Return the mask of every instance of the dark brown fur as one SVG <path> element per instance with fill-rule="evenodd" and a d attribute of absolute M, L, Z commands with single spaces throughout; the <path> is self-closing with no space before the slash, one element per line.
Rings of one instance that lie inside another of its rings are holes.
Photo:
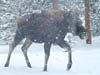
<path fill-rule="evenodd" d="M 45 12 L 43 13 L 38 13 L 38 14 L 36 13 L 28 15 L 21 17 L 17 20 L 17 25 L 18 27 L 16 31 L 16 36 L 15 34 L 14 40 L 10 46 L 10 50 L 8 56 L 7 61 L 5 65 L 6 67 L 9 66 L 10 57 L 12 52 L 14 49 L 19 43 L 22 39 L 27 38 L 27 39 L 22 47 L 22 50 L 26 60 L 26 62 L 29 68 L 30 66 L 31 68 L 31 65 L 28 59 L 27 52 L 28 47 L 32 44 L 32 42 L 40 43 L 44 43 L 45 60 L 44 69 L 42 70 L 47 71 L 47 65 L 50 54 L 50 49 L 52 44 L 54 44 L 58 45 L 63 48 L 68 49 L 68 64 L 67 69 L 69 70 L 71 68 L 72 62 L 71 52 L 71 48 L 68 43 L 64 40 L 65 37 L 68 32 L 72 32 L 74 34 L 79 35 L 77 36 L 83 35 L 79 33 L 83 33 L 85 30 L 79 17 L 75 15 L 72 15 L 71 12 L 68 12 L 63 14 L 63 18 L 53 18 L 49 13 Z M 80 29 L 81 27 L 81 31 Z M 82 38 L 81 36 L 80 38 Z"/>

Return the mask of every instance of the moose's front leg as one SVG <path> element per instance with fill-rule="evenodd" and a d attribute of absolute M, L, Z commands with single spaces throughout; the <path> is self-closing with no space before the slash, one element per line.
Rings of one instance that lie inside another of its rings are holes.
<path fill-rule="evenodd" d="M 65 41 L 63 39 L 63 41 L 59 43 L 59 46 L 63 48 L 68 49 L 68 61 L 67 70 L 71 70 L 70 69 L 72 65 L 72 53 L 70 45 Z"/>
<path fill-rule="evenodd" d="M 44 46 L 45 58 L 44 68 L 43 71 L 47 71 L 47 66 L 50 54 L 51 43 L 44 43 Z"/>
<path fill-rule="evenodd" d="M 71 70 L 70 69 L 72 65 L 72 54 L 70 46 L 68 48 L 68 61 L 67 70 Z"/>

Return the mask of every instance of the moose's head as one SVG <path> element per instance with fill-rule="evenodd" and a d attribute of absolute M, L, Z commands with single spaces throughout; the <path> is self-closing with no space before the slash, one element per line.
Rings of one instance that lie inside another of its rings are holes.
<path fill-rule="evenodd" d="M 80 39 L 84 39 L 85 35 L 85 31 L 86 31 L 84 26 L 82 25 L 82 21 L 80 17 L 78 17 L 80 16 L 70 11 L 64 14 L 64 23 L 66 26 L 67 28 L 68 26 L 68 31 L 72 33 L 74 35 L 76 35 L 80 37 Z"/>

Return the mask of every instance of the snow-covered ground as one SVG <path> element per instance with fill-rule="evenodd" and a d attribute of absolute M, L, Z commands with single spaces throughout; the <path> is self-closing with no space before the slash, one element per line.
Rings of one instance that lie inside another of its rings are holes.
<path fill-rule="evenodd" d="M 48 70 L 47 72 L 43 72 L 42 69 L 43 69 L 44 59 L 43 44 L 39 44 L 33 43 L 31 47 L 29 49 L 28 53 L 30 61 L 32 65 L 32 68 L 28 68 L 26 65 L 26 63 L 24 59 L 24 57 L 20 49 L 21 45 L 17 46 L 17 47 L 12 55 L 9 67 L 7 68 L 4 67 L 5 62 L 7 57 L 8 47 L 9 46 L 1 45 L 0 48 L 0 75 L 99 75 L 100 73 L 100 37 L 95 37 L 95 39 L 94 37 L 91 45 L 87 45 L 83 39 L 83 41 L 79 40 L 78 41 L 74 46 L 72 46 L 73 63 L 72 67 L 70 71 L 66 71 L 67 63 L 67 53 L 63 52 L 63 49 L 57 46 L 52 46 L 51 50 L 51 54 L 48 65 Z"/>

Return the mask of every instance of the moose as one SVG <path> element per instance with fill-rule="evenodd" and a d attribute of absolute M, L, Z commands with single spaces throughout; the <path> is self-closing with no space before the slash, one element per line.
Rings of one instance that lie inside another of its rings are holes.
<path fill-rule="evenodd" d="M 23 16 L 19 18 L 18 17 L 17 24 L 17 28 L 15 36 L 13 41 L 10 45 L 9 47 L 9 51 L 7 60 L 5 64 L 5 67 L 8 67 L 9 65 L 11 55 L 14 49 L 20 42 L 21 41 L 25 38 L 26 38 L 26 40 L 22 47 L 23 48 L 21 48 L 25 58 L 27 65 L 27 66 L 31 68 L 31 64 L 30 63 L 27 55 L 27 51 L 29 47 L 32 43 L 32 42 L 37 43 L 44 43 L 45 60 L 44 65 L 43 71 L 47 71 L 47 67 L 50 54 L 50 51 L 51 45 L 57 45 L 61 47 L 62 48 L 66 49 L 66 50 L 68 53 L 68 59 L 67 70 L 71 70 L 70 69 L 72 65 L 72 53 L 71 48 L 67 41 L 64 40 L 65 37 L 68 32 L 70 32 L 74 35 L 76 35 L 80 37 L 80 39 L 83 39 L 84 38 L 83 34 L 84 36 L 85 29 L 83 25 L 82 27 L 82 22 L 80 18 L 80 17 L 69 11 L 63 14 L 63 18 L 62 19 L 58 18 L 52 18 L 52 16 L 50 14 L 46 13 L 35 13 Z"/>

